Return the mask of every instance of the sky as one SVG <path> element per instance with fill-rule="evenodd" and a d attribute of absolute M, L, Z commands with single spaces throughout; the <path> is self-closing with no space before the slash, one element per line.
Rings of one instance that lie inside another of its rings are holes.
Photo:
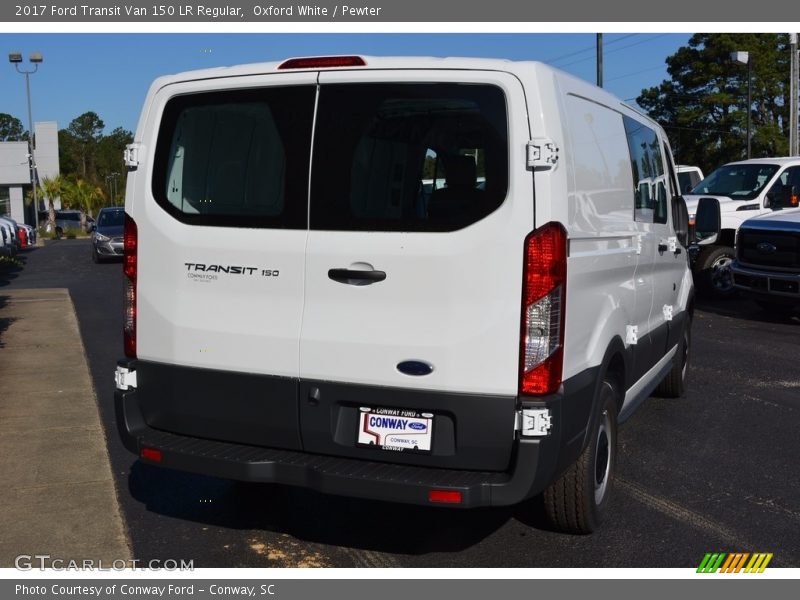
<path fill-rule="evenodd" d="M 486 57 L 543 61 L 591 82 L 596 80 L 595 33 L 270 33 L 112 33 L 34 33 L 18 34 L 0 33 L 0 50 L 6 58 L 9 52 L 21 52 L 27 61 L 20 67 L 28 69 L 27 57 L 33 52 L 42 52 L 44 61 L 30 78 L 33 121 L 56 121 L 59 128 L 66 128 L 71 120 L 88 111 L 95 111 L 105 123 L 105 134 L 118 126 L 134 132 L 149 85 L 158 76 L 196 69 L 277 60 L 298 56 L 340 54 Z M 619 97 L 632 103 L 644 88 L 655 86 L 667 77 L 665 59 L 689 41 L 690 33 L 633 33 L 604 33 L 604 87 Z M 27 130 L 28 122 L 24 77 L 4 58 L 0 64 L 0 113 L 8 113 L 20 119 Z"/>

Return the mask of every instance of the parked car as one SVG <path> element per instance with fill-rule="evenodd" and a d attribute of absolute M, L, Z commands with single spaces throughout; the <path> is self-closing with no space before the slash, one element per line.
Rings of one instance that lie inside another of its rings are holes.
<path fill-rule="evenodd" d="M 698 166 L 681 165 L 677 165 L 676 169 L 679 182 L 679 188 L 682 193 L 690 193 L 704 177 L 702 170 Z"/>
<path fill-rule="evenodd" d="M 18 236 L 16 226 L 16 222 L 9 217 L 4 216 L 0 216 L 0 227 L 3 231 L 5 240 L 8 247 L 7 252 L 11 257 L 15 256 L 21 248 L 21 243 Z"/>
<path fill-rule="evenodd" d="M 96 263 L 111 259 L 121 259 L 123 252 L 123 238 L 124 206 L 117 207 L 105 207 L 99 212 L 92 235 L 92 259 Z"/>
<path fill-rule="evenodd" d="M 147 96 L 134 143 L 126 147 L 127 185 L 124 237 L 124 349 L 116 374 L 116 421 L 125 447 L 149 464 L 234 479 L 285 483 L 353 497 L 460 508 L 515 504 L 543 492 L 546 515 L 562 531 L 591 532 L 606 512 L 616 463 L 617 427 L 652 393 L 680 397 L 686 386 L 694 294 L 688 263 L 688 219 L 666 134 L 657 123 L 604 90 L 540 63 L 477 59 L 322 57 L 188 73 L 157 79 Z M 442 188 L 424 180 L 424 164 L 435 155 L 447 181 Z M 426 182 L 431 186 L 427 207 L 420 207 Z M 707 231 L 703 243 L 713 243 L 717 231 Z"/>
<path fill-rule="evenodd" d="M 10 233 L 1 221 L 0 223 L 0 257 L 11 258 L 16 255 L 16 249 L 10 237 Z"/>
<path fill-rule="evenodd" d="M 735 257 L 734 249 L 736 233 L 744 221 L 758 215 L 772 213 L 774 200 L 784 194 L 793 185 L 800 185 L 800 157 L 754 159 L 730 163 L 719 167 L 693 189 L 690 194 L 684 196 L 690 215 L 690 224 L 698 202 L 703 197 L 717 198 L 720 204 L 722 231 L 716 243 L 705 246 L 694 259 L 693 271 L 698 288 L 715 297 L 726 297 L 736 292 L 730 267 Z"/>
<path fill-rule="evenodd" d="M 36 232 L 34 227 L 23 223 L 16 223 L 17 233 L 21 243 L 21 249 L 27 249 L 35 246 L 37 242 Z"/>
<path fill-rule="evenodd" d="M 788 313 L 800 309 L 800 210 L 798 206 L 799 186 L 793 186 L 780 196 L 776 195 L 772 202 L 773 213 L 763 215 L 746 220 L 738 230 L 736 245 L 736 258 L 732 266 L 734 287 L 754 300 L 765 310 L 774 314 Z"/>
<path fill-rule="evenodd" d="M 80 211 L 72 209 L 61 209 L 55 211 L 55 227 L 54 231 L 57 238 L 61 238 L 64 233 L 68 230 L 81 231 Z M 48 210 L 40 212 L 40 223 L 45 227 L 47 231 L 50 231 L 49 216 Z M 94 225 L 94 219 L 88 216 L 86 218 L 87 230 L 91 231 Z"/>

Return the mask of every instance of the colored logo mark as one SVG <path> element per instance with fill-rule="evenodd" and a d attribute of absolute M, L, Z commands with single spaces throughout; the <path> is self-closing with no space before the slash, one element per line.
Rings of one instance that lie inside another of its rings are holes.
<path fill-rule="evenodd" d="M 701 573 L 737 573 L 741 572 L 748 573 L 763 573 L 773 558 L 773 553 L 706 553 L 703 558 L 696 572 Z"/>

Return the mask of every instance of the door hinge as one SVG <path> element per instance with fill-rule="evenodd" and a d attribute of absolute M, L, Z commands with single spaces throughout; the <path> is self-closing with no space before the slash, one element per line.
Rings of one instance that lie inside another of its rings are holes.
<path fill-rule="evenodd" d="M 626 343 L 629 345 L 636 345 L 638 342 L 638 326 L 630 325 L 626 327 Z"/>
<path fill-rule="evenodd" d="M 520 431 L 522 436 L 530 437 L 533 436 L 546 436 L 549 432 L 552 426 L 552 416 L 550 410 L 545 407 L 531 407 L 516 411 L 515 431 Z"/>
<path fill-rule="evenodd" d="M 126 390 L 137 387 L 137 378 L 135 370 L 131 371 L 126 367 L 117 366 L 115 373 L 116 388 L 120 390 Z"/>
<path fill-rule="evenodd" d="M 559 154 L 559 149 L 555 142 L 548 138 L 537 138 L 528 142 L 527 147 L 527 164 L 528 168 L 544 170 L 554 168 L 558 162 Z"/>
<path fill-rule="evenodd" d="M 124 163 L 128 170 L 137 170 L 140 160 L 140 156 L 142 153 L 142 145 L 139 143 L 127 144 L 124 151 Z"/>
<path fill-rule="evenodd" d="M 667 238 L 667 240 L 668 250 L 673 253 L 675 253 L 678 248 L 678 241 L 676 236 L 671 236 Z"/>
<path fill-rule="evenodd" d="M 664 305 L 663 308 L 663 314 L 665 321 L 671 321 L 673 318 L 673 306 L 671 305 Z"/>

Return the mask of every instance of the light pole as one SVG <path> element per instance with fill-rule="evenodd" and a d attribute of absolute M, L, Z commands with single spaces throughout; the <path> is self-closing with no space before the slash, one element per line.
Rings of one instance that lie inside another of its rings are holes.
<path fill-rule="evenodd" d="M 596 33 L 596 82 L 598 87 L 603 87 L 603 33 Z"/>
<path fill-rule="evenodd" d="M 790 156 L 798 156 L 798 83 L 800 83 L 800 74 L 798 62 L 798 33 L 790 33 L 790 100 L 789 104 L 790 120 L 789 152 Z"/>
<path fill-rule="evenodd" d="M 731 52 L 731 60 L 738 63 L 747 65 L 748 94 L 747 97 L 747 159 L 751 159 L 751 129 L 752 95 L 752 63 L 748 51 Z"/>
<path fill-rule="evenodd" d="M 29 57 L 29 61 L 33 66 L 33 70 L 24 70 L 20 69 L 20 65 L 23 61 L 22 53 L 17 52 L 13 52 L 8 55 L 9 62 L 15 65 L 17 72 L 25 75 L 29 124 L 30 173 L 31 172 L 32 191 L 34 208 L 34 223 L 37 230 L 39 226 L 38 217 L 39 208 L 38 203 L 36 162 L 34 143 L 34 126 L 32 116 L 30 87 L 29 80 L 30 74 L 36 73 L 39 65 L 43 60 L 41 53 L 31 53 Z"/>
<path fill-rule="evenodd" d="M 115 199 L 117 191 L 117 181 L 120 174 L 117 172 L 112 172 L 106 176 L 106 181 L 110 192 L 112 205 L 115 203 Z M 476 163 L 477 161 L 477 155 L 476 157 Z"/>

